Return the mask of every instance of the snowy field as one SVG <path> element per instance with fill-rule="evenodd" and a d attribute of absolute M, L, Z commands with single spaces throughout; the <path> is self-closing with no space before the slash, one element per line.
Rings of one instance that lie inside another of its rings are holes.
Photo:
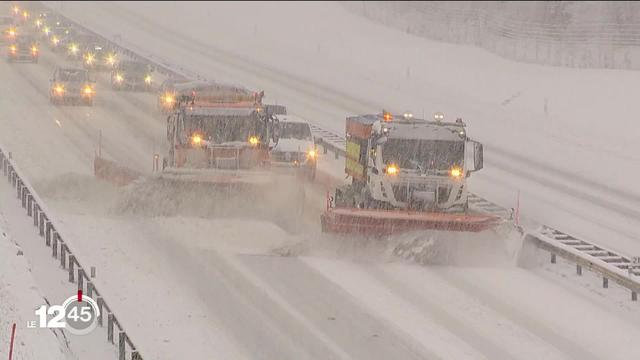
<path fill-rule="evenodd" d="M 453 236 L 450 263 L 444 266 L 421 266 L 391 256 L 392 245 L 321 236 L 317 222 L 323 191 L 307 187 L 306 231 L 292 234 L 264 219 L 232 217 L 209 218 L 197 213 L 158 216 L 154 212 L 130 214 L 122 204 L 147 201 L 147 209 L 163 196 L 142 198 L 129 188 L 119 189 L 93 179 L 92 162 L 101 130 L 103 155 L 130 167 L 150 172 L 152 154 L 163 150 L 164 120 L 157 114 L 153 95 L 110 92 L 105 76 L 99 79 L 96 107 L 50 107 L 47 94 L 48 79 L 61 58 L 43 50 L 40 65 L 0 63 L 0 142 L 8 148 L 62 225 L 70 246 L 84 264 L 98 267 L 96 283 L 146 359 L 184 358 L 267 359 L 512 359 L 630 359 L 640 351 L 640 309 L 621 288 L 599 289 L 600 279 L 589 273 L 579 279 L 569 264 L 546 265 L 547 254 L 525 254 L 533 268 L 516 267 L 518 240 L 497 232 L 475 237 Z M 488 144 L 486 171 L 471 180 L 478 192 L 512 207 L 516 190 L 523 191 L 523 213 L 535 220 L 565 225 L 601 244 L 631 252 L 639 249 L 633 196 L 616 195 L 607 185 L 634 194 L 632 177 L 619 176 L 621 163 L 633 175 L 640 167 L 630 151 L 636 126 L 627 116 L 614 118 L 617 133 L 590 115 L 582 122 L 572 104 L 615 105 L 619 98 L 596 96 L 584 79 L 631 88 L 635 73 L 583 73 L 511 63 L 472 49 L 428 42 L 360 20 L 334 4 L 186 4 L 63 3 L 63 11 L 107 35 L 117 33 L 140 48 L 214 78 L 265 89 L 269 100 L 286 104 L 291 111 L 341 133 L 345 114 L 378 111 L 383 105 L 399 111 L 415 106 L 415 113 L 434 108 L 465 117 L 478 138 Z M 15 231 L 14 239 L 33 263 L 55 269 L 33 246 L 29 250 L 29 233 L 18 224 L 22 216 L 4 181 L 0 181 L 3 196 L 0 207 Z M 549 97 L 552 118 L 536 123 L 542 94 Z M 395 46 L 413 54 L 401 53 L 402 62 L 372 56 Z M 114 358 L 95 345 L 91 358 Z M 499 105 L 521 87 L 528 90 L 505 105 Z M 325 171 L 340 172 L 335 163 L 323 158 Z M 571 96 L 562 87 L 585 90 Z M 586 161 L 597 161 L 602 170 L 594 170 Z M 46 294 L 57 290 L 37 284 Z M 46 279 L 43 268 L 33 278 Z M 538 180 L 528 173 L 539 170 Z M 246 60 L 226 54 L 233 51 Z"/>

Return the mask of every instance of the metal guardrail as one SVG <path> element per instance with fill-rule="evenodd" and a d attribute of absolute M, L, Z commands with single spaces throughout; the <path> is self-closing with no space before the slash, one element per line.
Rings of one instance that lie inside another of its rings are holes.
<path fill-rule="evenodd" d="M 68 282 L 77 283 L 77 289 L 83 291 L 87 296 L 96 299 L 100 314 L 97 320 L 100 327 L 104 326 L 104 316 L 107 316 L 107 341 L 112 344 L 116 344 L 114 340 L 114 330 L 117 330 L 118 337 L 117 342 L 119 360 L 142 360 L 143 358 L 105 300 L 103 296 L 96 287 L 91 278 L 86 272 L 62 236 L 59 225 L 51 218 L 51 213 L 26 179 L 16 166 L 11 154 L 0 147 L 0 162 L 2 173 L 10 184 L 15 190 L 17 198 L 26 212 L 27 216 L 32 217 L 34 226 L 38 229 L 39 235 L 44 238 L 46 246 L 51 248 L 52 257 L 60 262 L 60 267 L 68 273 Z"/>
<path fill-rule="evenodd" d="M 630 290 L 632 301 L 637 301 L 640 290 L 640 261 L 616 253 L 601 246 L 582 240 L 550 227 L 543 226 L 539 231 L 525 234 L 525 241 L 531 242 L 538 247 L 547 251 L 551 254 L 550 261 L 556 264 L 556 255 L 576 264 L 576 271 L 578 275 L 582 275 L 582 269 L 586 268 L 602 276 L 602 287 L 608 288 L 609 279 Z"/>

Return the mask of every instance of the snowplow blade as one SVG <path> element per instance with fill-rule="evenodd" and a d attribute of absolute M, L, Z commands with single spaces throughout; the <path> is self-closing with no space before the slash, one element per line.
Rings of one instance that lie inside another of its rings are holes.
<path fill-rule="evenodd" d="M 211 186 L 218 187 L 240 188 L 249 186 L 253 187 L 265 185 L 268 185 L 274 181 L 273 176 L 268 171 L 252 170 L 233 170 L 211 169 L 187 169 L 169 168 L 153 175 L 155 177 L 164 180 L 189 183 L 197 183 L 210 184 Z"/>
<path fill-rule="evenodd" d="M 381 236 L 419 230 L 434 230 L 468 232 L 478 232 L 492 228 L 500 224 L 500 218 L 496 216 L 479 214 L 460 214 L 425 212 L 410 212 L 394 210 L 384 210 L 332 208 L 325 211 L 321 216 L 322 231 L 331 233 Z"/>
<path fill-rule="evenodd" d="M 142 176 L 142 174 L 136 171 L 118 164 L 112 161 L 96 156 L 94 159 L 94 174 L 96 178 L 107 181 L 119 186 L 125 186 Z"/>

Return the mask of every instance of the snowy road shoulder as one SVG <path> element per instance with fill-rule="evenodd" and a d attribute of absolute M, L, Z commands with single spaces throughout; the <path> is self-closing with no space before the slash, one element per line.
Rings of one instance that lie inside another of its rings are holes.
<path fill-rule="evenodd" d="M 0 211 L 0 358 L 6 358 L 8 354 L 12 324 L 16 322 L 16 332 L 14 348 L 14 359 L 69 359 L 67 351 L 53 332 L 47 329 L 31 329 L 26 327 L 26 322 L 35 319 L 34 309 L 46 302 L 39 291 L 32 276 L 30 266 L 20 247 L 13 242 L 10 235 L 5 231 L 5 221 Z"/>

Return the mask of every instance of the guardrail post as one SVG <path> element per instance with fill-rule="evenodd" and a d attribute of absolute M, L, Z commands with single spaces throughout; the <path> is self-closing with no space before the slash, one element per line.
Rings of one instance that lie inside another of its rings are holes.
<path fill-rule="evenodd" d="M 35 199 L 34 198 L 33 205 L 33 213 L 32 211 L 33 217 L 34 227 L 38 227 L 39 210 L 39 206 L 38 205 L 35 201 Z"/>
<path fill-rule="evenodd" d="M 26 188 L 25 186 L 21 186 L 21 196 L 22 206 L 25 210 L 27 206 L 27 193 Z"/>
<path fill-rule="evenodd" d="M 97 300 L 96 300 L 99 312 L 99 315 L 97 319 L 98 321 L 98 325 L 102 327 L 103 325 L 103 305 L 104 301 L 102 297 L 98 295 Z"/>
<path fill-rule="evenodd" d="M 45 236 L 46 245 L 49 246 L 51 245 L 52 225 L 50 221 L 47 219 L 46 225 L 46 229 Z"/>
<path fill-rule="evenodd" d="M 45 220 L 44 212 L 40 211 L 39 220 L 39 232 L 40 236 L 44 237 L 45 235 L 45 226 L 44 228 Z"/>
<path fill-rule="evenodd" d="M 118 360 L 125 360 L 125 342 L 126 334 L 124 331 L 120 331 L 119 334 L 119 339 L 118 343 L 119 347 L 119 353 Z"/>
<path fill-rule="evenodd" d="M 66 244 L 65 244 L 61 242 L 60 249 L 60 259 L 62 268 L 65 269 L 66 267 Z"/>
<path fill-rule="evenodd" d="M 52 249 L 52 256 L 57 259 L 58 238 L 58 234 L 54 229 L 52 237 L 53 238 Z"/>
<path fill-rule="evenodd" d="M 69 265 L 68 270 L 69 276 L 69 282 L 73 283 L 74 281 L 74 268 L 75 256 L 70 254 L 69 257 Z"/>
<path fill-rule="evenodd" d="M 108 314 L 107 323 L 107 338 L 108 342 L 113 344 L 113 325 L 114 315 L 111 313 Z"/>
<path fill-rule="evenodd" d="M 582 266 L 578 264 L 579 265 L 576 265 L 577 276 L 578 275 L 582 275 Z"/>
<path fill-rule="evenodd" d="M 603 288 L 608 288 L 608 278 L 604 277 L 603 278 L 603 282 L 602 284 Z"/>
<path fill-rule="evenodd" d="M 550 260 L 552 264 L 555 264 L 556 262 L 556 254 L 552 253 L 551 254 L 551 258 Z"/>
<path fill-rule="evenodd" d="M 21 193 L 22 189 L 19 183 L 17 183 L 16 186 L 16 194 L 18 199 L 21 199 Z M 9 179 L 10 184 L 11 183 L 11 179 Z"/>
<path fill-rule="evenodd" d="M 33 208 L 32 210 L 33 205 L 32 204 L 32 199 L 33 201 L 31 194 L 27 193 L 26 198 L 27 196 L 27 214 L 30 218 L 32 216 Z"/>
<path fill-rule="evenodd" d="M 78 290 L 83 290 L 84 288 L 84 272 L 82 268 L 80 266 L 77 271 L 78 281 Z"/>

